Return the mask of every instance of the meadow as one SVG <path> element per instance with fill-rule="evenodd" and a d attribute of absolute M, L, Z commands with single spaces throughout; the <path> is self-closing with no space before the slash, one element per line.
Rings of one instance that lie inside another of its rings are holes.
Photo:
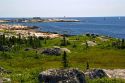
<path fill-rule="evenodd" d="M 10 74 L 4 73 L 0 76 L 1 77 L 11 78 L 11 83 L 38 83 L 38 77 L 39 73 L 47 69 L 56 68 L 63 68 L 62 61 L 62 57 L 63 53 L 62 51 L 61 55 L 55 56 L 57 55 L 47 55 L 42 53 L 43 50 L 47 48 L 52 48 L 56 46 L 57 48 L 57 46 L 61 48 L 66 48 L 72 52 L 67 53 L 68 63 L 69 67 L 74 68 L 78 68 L 81 70 L 85 71 L 86 69 L 86 63 L 88 63 L 90 68 L 94 68 L 111 69 L 125 69 L 125 44 L 124 39 L 118 39 L 104 36 L 92 35 L 88 35 L 90 34 L 86 35 L 70 36 L 65 36 L 65 39 L 64 37 L 51 39 L 49 38 L 35 38 L 37 37 L 22 38 L 19 34 L 17 38 L 6 38 L 5 35 L 3 35 L 1 36 L 0 45 L 5 47 L 5 46 L 10 48 L 6 50 L 1 49 L 0 54 L 0 66 L 7 70 L 11 71 L 11 73 Z M 125 83 L 125 80 L 119 79 L 113 79 L 105 78 L 103 79 L 87 80 L 88 83 Z M 89 45 L 87 42 L 87 41 L 91 41 L 96 44 L 93 46 Z"/>

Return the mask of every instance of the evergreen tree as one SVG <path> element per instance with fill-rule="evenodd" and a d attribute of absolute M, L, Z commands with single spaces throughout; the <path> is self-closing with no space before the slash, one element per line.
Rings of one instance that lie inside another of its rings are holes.
<path fill-rule="evenodd" d="M 87 61 L 86 66 L 86 70 L 90 69 L 89 68 L 89 63 Z"/>
<path fill-rule="evenodd" d="M 46 41 L 46 37 L 44 40 L 45 45 L 47 42 Z"/>
<path fill-rule="evenodd" d="M 19 32 L 18 37 L 18 42 L 20 45 L 22 41 L 21 40 L 21 34 Z"/>
<path fill-rule="evenodd" d="M 125 40 L 123 39 L 122 38 L 121 44 L 121 48 L 124 49 L 125 47 Z"/>
<path fill-rule="evenodd" d="M 31 46 L 32 48 L 33 44 L 33 38 L 34 37 L 30 36 L 28 37 L 28 41 L 27 41 L 29 46 Z"/>
<path fill-rule="evenodd" d="M 75 48 L 77 47 L 75 43 L 75 41 L 72 47 Z"/>
<path fill-rule="evenodd" d="M 89 47 L 87 41 L 85 41 L 85 45 L 86 51 Z"/>
<path fill-rule="evenodd" d="M 3 33 L 2 38 L 2 45 L 5 45 L 6 43 L 5 33 L 4 35 Z"/>
<path fill-rule="evenodd" d="M 61 46 L 66 46 L 67 45 L 66 36 L 64 33 L 63 38 L 61 41 L 61 45 L 60 43 Z"/>
<path fill-rule="evenodd" d="M 63 40 L 63 45 L 66 46 L 66 38 L 64 33 Z"/>
<path fill-rule="evenodd" d="M 62 58 L 63 67 L 66 68 L 68 67 L 68 64 L 67 53 L 64 51 Z"/>
<path fill-rule="evenodd" d="M 2 35 L 0 35 L 0 45 L 2 45 Z"/>

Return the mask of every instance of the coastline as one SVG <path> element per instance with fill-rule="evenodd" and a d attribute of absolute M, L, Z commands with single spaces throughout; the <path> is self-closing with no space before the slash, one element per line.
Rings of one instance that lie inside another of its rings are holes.
<path fill-rule="evenodd" d="M 17 36 L 19 34 L 23 37 L 33 36 L 47 38 L 56 38 L 62 36 L 59 34 L 52 33 L 48 32 L 50 33 L 41 31 L 39 31 L 35 29 L 40 27 L 35 26 L 29 27 L 29 26 L 15 25 L 10 25 L 6 24 L 2 25 L 0 23 L 0 32 L 5 32 L 3 31 L 10 33 L 12 32 L 16 34 L 14 35 Z M 15 36 L 12 34 L 11 34 L 11 35 Z"/>
<path fill-rule="evenodd" d="M 80 71 L 83 71 L 86 77 L 90 74 L 93 75 L 90 73 L 95 73 L 95 69 L 96 71 L 100 70 L 107 74 L 106 76 L 109 76 L 105 79 L 115 79 L 115 78 L 119 79 L 119 78 L 124 80 L 125 76 L 124 75 L 125 69 L 124 71 L 125 66 L 123 65 L 124 61 L 124 54 L 123 52 L 125 47 L 121 48 L 123 47 L 120 45 L 125 45 L 125 44 L 122 39 L 118 41 L 117 39 L 108 38 L 107 36 L 102 36 L 94 34 L 89 33 L 85 35 L 73 36 L 65 35 L 65 37 L 61 38 L 57 38 L 55 37 L 59 37 L 62 35 L 47 32 L 37 31 L 37 29 L 30 29 L 32 28 L 27 29 L 23 29 L 21 25 L 21 28 L 19 24 L 16 28 L 12 29 L 8 28 L 7 26 L 3 28 L 0 27 L 1 31 L 0 30 L 0 35 L 1 33 L 5 34 L 0 36 L 2 41 L 6 41 L 3 39 L 7 39 L 5 44 L 1 44 L 1 56 L 0 58 L 4 60 L 5 63 L 2 63 L 2 61 L 1 61 L 2 67 L 0 68 L 5 68 L 4 70 L 4 71 L 8 70 L 13 72 L 10 73 L 12 73 L 8 78 L 9 80 L 13 82 L 13 77 L 12 79 L 13 74 L 14 71 L 16 75 L 20 75 L 20 76 L 25 78 L 25 74 L 28 77 L 28 75 L 32 77 L 28 78 L 30 80 L 35 77 L 37 75 L 38 77 L 38 73 L 43 72 L 48 69 L 52 70 L 52 68 L 62 68 L 61 61 L 62 60 L 60 60 L 62 56 L 58 55 L 58 56 L 55 54 L 51 55 L 51 53 L 57 53 L 62 50 L 67 52 L 67 55 L 71 57 L 71 58 L 67 60 L 72 61 L 69 64 L 73 65 L 72 68 L 80 68 Z M 84 71 L 82 70 L 86 68 L 87 63 L 91 71 Z M 30 39 L 29 35 L 35 38 L 38 37 L 37 40 L 30 40 Z M 38 71 L 36 75 L 32 76 L 32 74 L 34 71 Z M 12 36 L 17 37 L 17 38 L 10 41 L 11 37 L 14 37 Z M 41 65 L 42 63 L 42 68 L 45 70 L 41 70 Z M 10 64 L 7 63 L 9 59 L 10 63 Z M 15 70 L 19 67 L 20 66 L 19 70 Z M 14 81 L 19 79 L 20 78 L 16 78 Z M 23 81 L 27 82 L 27 79 L 26 79 Z M 26 41 L 24 39 L 24 44 L 23 42 L 22 42 L 24 38 Z M 6 65 L 3 64 L 9 64 L 6 67 Z M 45 39 L 38 38 L 41 37 Z M 106 66 L 107 63 L 111 63 L 107 65 Z M 10 68 L 6 69 L 8 66 Z M 49 53 L 47 55 L 46 51 L 47 52 Z M 116 62 L 115 58 L 116 59 L 118 60 Z M 118 72 L 119 73 L 121 74 L 119 76 Z M 61 53 L 63 56 L 63 52 Z M 6 78 L 6 76 L 4 77 L 2 78 Z M 76 60 L 76 62 L 73 61 Z M 94 80 L 96 80 L 95 77 Z M 113 59 L 111 58 L 114 57 Z M 15 75 L 14 78 L 16 77 Z"/>
<path fill-rule="evenodd" d="M 10 19 L 4 20 L 6 19 L 0 20 L 0 23 L 5 23 L 16 22 L 27 23 L 34 22 L 32 23 L 37 22 L 80 22 L 80 20 L 74 19 L 58 18 L 46 18 L 36 17 L 32 17 L 34 18 L 29 18 L 25 19 L 27 18 L 22 18 Z"/>

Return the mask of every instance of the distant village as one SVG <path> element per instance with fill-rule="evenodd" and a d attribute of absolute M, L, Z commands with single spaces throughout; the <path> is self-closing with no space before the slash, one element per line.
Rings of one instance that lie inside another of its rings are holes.
<path fill-rule="evenodd" d="M 42 18 L 38 17 L 34 17 L 32 18 L 22 18 L 10 19 L 6 19 L 0 20 L 0 23 L 4 23 L 13 22 L 81 22 L 79 20 L 75 19 L 69 19 L 65 18 L 67 19 L 63 18 L 65 19 L 61 18 L 63 19 L 59 18 Z"/>

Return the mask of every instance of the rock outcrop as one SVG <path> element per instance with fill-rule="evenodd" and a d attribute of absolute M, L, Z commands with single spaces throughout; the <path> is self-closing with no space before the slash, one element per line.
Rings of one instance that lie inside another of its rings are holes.
<path fill-rule="evenodd" d="M 92 69 L 94 70 L 90 70 L 85 73 L 87 77 L 88 75 L 90 79 L 94 79 L 99 78 L 108 77 L 105 71 L 101 69 Z"/>
<path fill-rule="evenodd" d="M 86 72 L 85 73 L 86 76 L 89 76 L 90 79 L 101 78 L 105 77 L 112 78 L 116 78 L 125 79 L 125 69 L 112 69 L 114 70 L 108 69 L 94 69 L 90 70 Z"/>
<path fill-rule="evenodd" d="M 88 70 L 84 73 L 81 71 L 77 69 L 70 68 L 68 69 L 51 69 L 44 71 L 39 74 L 39 83 L 43 83 L 41 82 L 48 83 L 86 83 L 86 82 L 85 78 L 88 77 L 90 78 L 88 79 L 97 79 L 106 77 L 109 78 L 116 78 L 125 79 L 125 69 L 112 69 L 114 70 L 108 69 L 92 69 Z"/>
<path fill-rule="evenodd" d="M 58 48 L 46 48 L 48 49 L 44 49 L 43 53 L 42 51 L 43 54 L 52 55 L 57 55 L 55 56 L 61 55 L 61 50 Z"/>
<path fill-rule="evenodd" d="M 107 75 L 109 78 L 118 78 L 125 79 L 125 69 L 112 69 L 114 70 L 108 69 L 103 69 L 103 70 Z"/>
<path fill-rule="evenodd" d="M 55 56 L 61 55 L 61 53 L 65 51 L 65 52 L 70 53 L 72 52 L 68 49 L 66 48 L 61 48 L 57 46 L 52 47 L 54 48 L 47 48 L 42 51 L 42 54 L 53 55 L 57 55 Z"/>
<path fill-rule="evenodd" d="M 42 82 L 47 83 L 86 83 L 85 78 L 85 76 L 83 72 L 77 69 L 73 69 L 69 68 L 71 69 L 51 69 L 44 71 L 39 74 L 39 83 L 44 83 Z"/>
<path fill-rule="evenodd" d="M 0 45 L 0 51 L 8 51 L 9 49 L 9 47 Z"/>
<path fill-rule="evenodd" d="M 2 67 L 0 67 L 0 75 L 7 74 L 13 73 L 11 71 L 7 70 Z M 6 78 L 1 76 L 0 79 L 0 83 L 11 83 L 11 79 L 10 78 Z"/>
<path fill-rule="evenodd" d="M 86 41 L 86 43 L 85 42 L 81 44 L 83 45 L 86 45 L 87 44 L 89 46 L 96 46 L 97 45 L 96 41 Z"/>
<path fill-rule="evenodd" d="M 3 73 L 8 74 L 13 73 L 9 70 L 7 70 L 2 67 L 0 67 L 0 73 Z"/>

